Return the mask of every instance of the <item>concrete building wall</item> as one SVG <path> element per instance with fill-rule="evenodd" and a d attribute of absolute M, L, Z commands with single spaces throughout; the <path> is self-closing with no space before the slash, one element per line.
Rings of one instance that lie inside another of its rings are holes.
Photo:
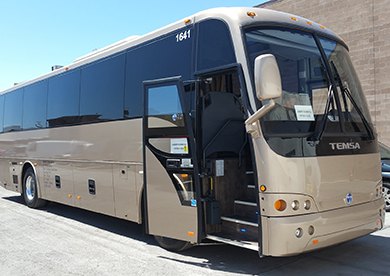
<path fill-rule="evenodd" d="M 371 114 L 379 136 L 379 140 L 390 146 L 390 0 L 273 0 L 260 5 L 259 7 L 282 11 L 302 16 L 317 22 L 332 30 L 341 36 L 349 46 L 352 59 L 366 95 Z"/>

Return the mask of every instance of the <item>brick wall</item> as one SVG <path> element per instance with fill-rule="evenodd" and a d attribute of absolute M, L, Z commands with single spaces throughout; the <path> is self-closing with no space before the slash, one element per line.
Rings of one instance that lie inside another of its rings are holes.
<path fill-rule="evenodd" d="M 317 22 L 332 30 L 342 37 L 348 45 L 350 49 L 350 54 L 366 95 L 371 114 L 379 136 L 379 140 L 390 146 L 390 0 L 275 0 L 258 6 L 281 11 L 282 11 L 302 16 Z"/>

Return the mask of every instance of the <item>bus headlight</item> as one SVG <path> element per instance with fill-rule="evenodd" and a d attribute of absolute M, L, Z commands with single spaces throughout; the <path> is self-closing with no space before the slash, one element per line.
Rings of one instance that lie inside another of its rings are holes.
<path fill-rule="evenodd" d="M 295 200 L 294 200 L 291 205 L 292 209 L 296 211 L 297 210 L 299 209 L 299 201 Z"/>
<path fill-rule="evenodd" d="M 267 216 L 281 216 L 296 215 L 313 213 L 318 211 L 315 200 L 308 195 L 298 194 L 288 194 L 272 193 L 266 192 L 268 193 L 259 193 L 260 204 L 261 208 L 260 208 L 262 215 Z M 308 227 L 304 228 L 305 234 L 307 230 L 307 228 Z"/>
<path fill-rule="evenodd" d="M 309 210 L 311 206 L 311 204 L 310 200 L 305 200 L 304 205 L 303 206 L 305 210 Z"/>
<path fill-rule="evenodd" d="M 310 225 L 312 226 L 309 226 L 308 230 L 308 234 L 311 235 L 315 234 L 314 233 L 314 226 Z"/>
<path fill-rule="evenodd" d="M 301 228 L 297 228 L 295 231 L 295 236 L 298 238 L 302 237 L 303 233 L 303 229 Z"/>

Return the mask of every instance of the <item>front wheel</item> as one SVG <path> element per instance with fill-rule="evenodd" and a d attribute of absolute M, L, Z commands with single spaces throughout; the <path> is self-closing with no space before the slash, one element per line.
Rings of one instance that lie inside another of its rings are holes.
<path fill-rule="evenodd" d="M 385 209 L 386 211 L 390 211 L 390 183 L 388 182 L 383 182 L 383 185 L 382 190 L 385 203 Z"/>
<path fill-rule="evenodd" d="M 155 236 L 155 239 L 160 246 L 165 249 L 169 251 L 178 252 L 183 251 L 193 246 L 192 245 L 190 242 L 183 241 L 165 237 L 157 236 Z"/>
<path fill-rule="evenodd" d="M 46 205 L 47 201 L 39 198 L 38 195 L 38 190 L 35 173 L 34 172 L 32 168 L 28 168 L 25 173 L 23 179 L 23 194 L 24 200 L 27 206 L 31 208 L 38 208 L 42 207 Z"/>

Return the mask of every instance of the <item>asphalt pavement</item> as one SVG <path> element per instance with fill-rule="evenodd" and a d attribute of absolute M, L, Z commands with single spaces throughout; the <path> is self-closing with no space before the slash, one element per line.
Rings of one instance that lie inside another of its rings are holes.
<path fill-rule="evenodd" d="M 51 202 L 45 209 L 37 210 L 27 208 L 18 194 L 0 188 L 0 276 L 37 275 L 168 275 L 366 275 L 390 275 L 390 212 L 386 216 L 386 224 L 384 229 L 368 236 L 326 249 L 293 257 L 283 258 L 259 258 L 256 252 L 232 246 L 212 243 L 198 246 L 181 253 L 173 253 L 160 248 L 151 236 L 145 235 L 140 225 L 111 217 Z"/>

